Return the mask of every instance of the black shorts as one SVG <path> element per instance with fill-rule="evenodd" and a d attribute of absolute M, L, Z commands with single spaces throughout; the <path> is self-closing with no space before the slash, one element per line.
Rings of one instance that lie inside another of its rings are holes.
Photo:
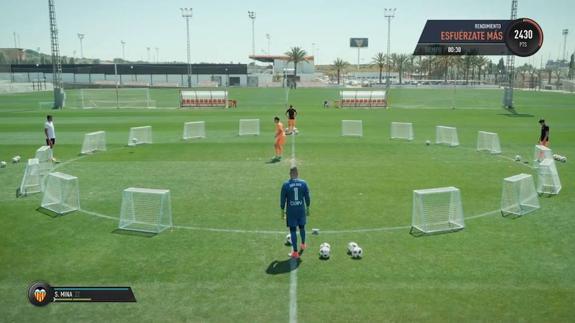
<path fill-rule="evenodd" d="M 56 139 L 54 138 L 49 138 L 51 139 L 46 139 L 46 144 L 47 146 L 51 146 L 55 145 Z"/>

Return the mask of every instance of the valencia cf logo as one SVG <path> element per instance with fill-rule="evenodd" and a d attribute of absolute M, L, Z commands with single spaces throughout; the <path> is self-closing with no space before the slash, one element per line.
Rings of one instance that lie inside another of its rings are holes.
<path fill-rule="evenodd" d="M 42 282 L 36 282 L 29 287 L 28 292 L 28 298 L 31 303 L 36 306 L 42 306 L 46 305 L 51 302 L 53 298 L 53 294 L 52 289 L 49 284 Z"/>

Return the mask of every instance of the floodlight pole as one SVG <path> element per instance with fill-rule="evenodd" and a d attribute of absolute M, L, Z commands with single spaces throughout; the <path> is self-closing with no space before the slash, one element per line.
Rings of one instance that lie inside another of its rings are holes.
<path fill-rule="evenodd" d="M 567 38 L 569 31 L 568 29 L 564 29 L 563 28 L 562 33 L 564 39 L 563 50 L 563 61 L 566 61 L 566 50 Z"/>
<path fill-rule="evenodd" d="M 155 47 L 156 57 L 156 63 L 159 63 L 159 47 Z"/>
<path fill-rule="evenodd" d="M 386 83 L 386 87 L 389 88 L 390 84 L 390 33 L 391 19 L 395 17 L 396 8 L 385 8 L 384 11 L 384 17 L 387 18 L 388 24 L 387 45 L 387 64 Z"/>
<path fill-rule="evenodd" d="M 255 25 L 256 13 L 253 11 L 248 11 L 248 15 L 251 20 L 252 24 L 252 56 L 255 56 Z"/>
<path fill-rule="evenodd" d="M 83 49 L 83 40 L 85 36 L 85 34 L 78 33 L 77 36 L 80 42 L 80 54 L 82 59 L 84 58 Z"/>
<path fill-rule="evenodd" d="M 271 37 L 269 33 L 267 35 L 266 33 L 267 45 L 267 54 L 270 55 L 271 55 L 270 48 L 270 41 Z"/>
<path fill-rule="evenodd" d="M 122 51 L 122 60 L 125 61 L 125 46 L 126 42 L 122 40 L 121 39 Z"/>
<path fill-rule="evenodd" d="M 147 62 L 149 65 L 150 61 L 150 47 L 146 47 L 147 53 Z"/>
<path fill-rule="evenodd" d="M 188 87 L 192 88 L 191 87 L 191 67 L 190 58 L 191 54 L 190 53 L 190 41 L 189 24 L 189 20 L 192 16 L 192 8 L 180 8 L 182 16 L 186 19 L 187 39 L 187 61 Z"/>

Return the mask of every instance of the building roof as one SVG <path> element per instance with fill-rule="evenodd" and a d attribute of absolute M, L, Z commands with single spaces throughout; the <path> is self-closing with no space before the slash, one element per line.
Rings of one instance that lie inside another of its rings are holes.
<path fill-rule="evenodd" d="M 262 62 L 268 63 L 272 63 L 276 60 L 288 60 L 288 56 L 286 55 L 250 55 L 249 58 L 252 59 Z M 307 56 L 303 58 L 307 61 L 312 61 L 314 60 L 314 56 Z"/>

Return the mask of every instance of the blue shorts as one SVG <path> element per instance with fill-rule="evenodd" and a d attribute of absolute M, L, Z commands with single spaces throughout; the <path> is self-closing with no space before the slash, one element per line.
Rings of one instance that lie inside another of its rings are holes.
<path fill-rule="evenodd" d="M 305 212 L 300 212 L 302 213 L 297 212 L 299 213 L 292 214 L 288 214 L 287 213 L 286 222 L 287 227 L 291 227 L 304 226 L 306 223 L 306 217 Z"/>

